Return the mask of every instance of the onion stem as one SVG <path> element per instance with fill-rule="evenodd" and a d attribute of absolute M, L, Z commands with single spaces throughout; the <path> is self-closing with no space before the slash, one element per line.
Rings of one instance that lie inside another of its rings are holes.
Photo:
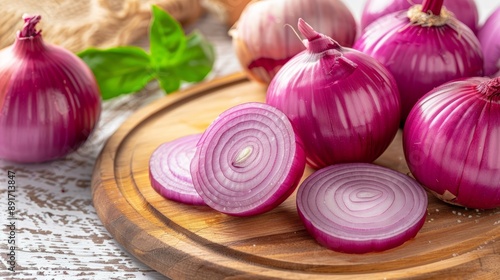
<path fill-rule="evenodd" d="M 347 73 L 351 73 L 357 68 L 357 64 L 343 56 L 341 49 L 342 48 L 336 41 L 329 37 L 319 33 L 315 30 L 305 21 L 301 18 L 299 18 L 298 23 L 298 28 L 302 35 L 307 38 L 309 42 L 308 46 L 306 46 L 309 51 L 316 54 L 324 52 L 329 50 L 329 55 L 332 55 L 337 58 L 336 61 L 342 64 L 347 68 Z"/>
<path fill-rule="evenodd" d="M 27 14 L 23 15 L 24 24 L 23 29 L 19 32 L 18 37 L 18 38 L 22 39 L 23 38 L 28 38 L 37 36 L 42 31 L 37 31 L 35 27 L 39 23 L 41 19 L 41 15 L 25 15 Z"/>
<path fill-rule="evenodd" d="M 319 33 L 312 28 L 308 23 L 301 18 L 299 18 L 298 23 L 298 28 L 301 33 L 309 42 L 307 49 L 313 53 L 319 53 L 323 52 L 327 50 L 337 50 L 341 48 L 341 47 L 336 41 L 331 38 Z M 340 56 L 342 55 L 339 51 L 336 55 Z"/>
<path fill-rule="evenodd" d="M 422 12 L 429 13 L 433 15 L 440 15 L 442 6 L 443 6 L 443 1 L 445 0 L 424 0 L 422 4 Z"/>
<path fill-rule="evenodd" d="M 300 17 L 298 25 L 299 31 L 309 40 L 307 41 L 312 41 L 316 39 L 320 38 L 320 37 L 319 33 L 314 30 L 310 25 L 301 18 Z"/>
<path fill-rule="evenodd" d="M 495 77 L 497 78 L 494 78 L 479 84 L 477 87 L 478 92 L 479 92 L 485 95 L 488 99 L 493 100 L 500 100 L 500 77 Z"/>

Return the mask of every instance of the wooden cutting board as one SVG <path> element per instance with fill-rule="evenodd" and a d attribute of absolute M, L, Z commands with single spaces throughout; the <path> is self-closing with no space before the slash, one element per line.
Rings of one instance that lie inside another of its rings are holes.
<path fill-rule="evenodd" d="M 268 278 L 291 279 L 400 279 L 405 278 L 446 279 L 450 278 L 471 279 L 500 279 L 500 209 L 486 211 L 460 208 L 443 203 L 430 195 L 426 223 L 416 237 L 399 247 L 383 252 L 358 255 L 339 253 L 323 248 L 305 231 L 296 212 L 294 195 L 277 208 L 267 213 L 253 217 L 241 218 L 224 215 L 204 206 L 190 206 L 164 199 L 151 188 L 148 176 L 148 160 L 154 149 L 164 142 L 189 134 L 202 132 L 221 112 L 237 104 L 250 101 L 265 101 L 265 88 L 249 81 L 241 74 L 235 74 L 166 97 L 153 103 L 131 116 L 107 142 L 96 163 L 92 181 L 92 193 L 94 206 L 103 224 L 114 238 L 132 255 L 159 272 L 173 279 L 259 279 Z M 376 162 L 404 173 L 409 172 L 403 157 L 400 131 L 391 146 Z M 303 178 L 311 174 L 312 169 L 307 169 Z"/>

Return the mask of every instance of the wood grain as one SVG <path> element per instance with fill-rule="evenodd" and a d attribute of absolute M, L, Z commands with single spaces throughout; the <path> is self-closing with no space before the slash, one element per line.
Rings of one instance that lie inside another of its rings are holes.
<path fill-rule="evenodd" d="M 241 74 L 234 74 L 163 98 L 138 111 L 127 120 L 106 143 L 95 166 L 92 181 L 92 194 L 94 206 L 99 217 L 111 235 L 130 253 L 146 264 L 164 275 L 174 279 L 269 278 L 294 279 L 381 279 L 421 278 L 432 279 L 456 278 L 465 279 L 500 279 L 500 208 L 487 211 L 461 208 L 446 204 L 429 195 L 428 217 L 425 224 L 416 237 L 399 247 L 383 252 L 358 255 L 338 253 L 324 248 L 316 243 L 307 233 L 301 223 L 296 212 L 294 195 L 274 210 L 255 217 L 241 218 L 224 215 L 204 206 L 189 206 L 164 199 L 150 187 L 148 175 L 148 160 L 154 149 L 162 143 L 184 135 L 201 132 L 224 110 L 237 104 L 250 101 L 264 101 L 265 91 L 261 86 L 250 82 Z M 389 148 L 375 163 L 409 174 L 401 149 L 401 132 Z M 311 173 L 312 169 L 307 169 L 304 178 Z"/>

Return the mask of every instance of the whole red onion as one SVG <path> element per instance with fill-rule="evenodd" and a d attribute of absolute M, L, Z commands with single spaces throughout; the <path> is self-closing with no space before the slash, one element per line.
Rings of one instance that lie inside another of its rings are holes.
<path fill-rule="evenodd" d="M 388 14 L 399 11 L 406 10 L 415 4 L 421 4 L 423 0 L 367 0 L 363 9 L 361 19 L 361 29 L 366 28 L 371 23 Z M 475 0 L 444 0 L 444 6 L 455 15 L 455 17 L 469 27 L 473 32 L 477 32 L 478 28 L 479 15 L 477 6 Z"/>
<path fill-rule="evenodd" d="M 101 110 L 101 100 L 98 86 L 90 69 L 74 54 L 60 47 L 44 43 L 40 32 L 35 29 L 36 24 L 41 20 L 41 16 L 24 16 L 25 25 L 18 34 L 14 44 L 0 51 L 0 158 L 17 162 L 41 162 L 60 158 L 75 150 L 86 141 L 97 123 Z"/>
<path fill-rule="evenodd" d="M 297 55 L 284 65 L 272 81 L 267 90 L 266 102 L 278 108 L 288 116 L 304 143 L 308 163 L 316 169 L 337 163 L 348 162 L 372 162 L 382 154 L 392 141 L 398 130 L 400 115 L 400 100 L 396 84 L 391 74 L 375 59 L 358 51 L 341 46 L 331 38 L 315 31 L 305 21 L 299 19 L 299 30 L 307 39 L 306 43 L 307 49 Z"/>
<path fill-rule="evenodd" d="M 445 9 L 442 9 L 443 0 L 424 0 L 422 5 L 415 5 L 407 11 L 397 12 L 388 15 L 373 23 L 365 29 L 353 47 L 375 58 L 385 66 L 393 75 L 396 80 L 401 97 L 402 109 L 402 122 L 403 124 L 409 112 L 418 99 L 435 87 L 454 79 L 465 77 L 482 76 L 483 72 L 483 56 L 479 42 L 474 33 Z"/>
<path fill-rule="evenodd" d="M 287 25 L 294 26 L 299 18 L 302 18 L 317 28 L 318 31 L 333 38 L 342 45 L 350 47 L 354 42 L 356 36 L 357 26 L 353 15 L 344 3 L 340 0 L 269 0 L 265 1 L 254 1 L 247 5 L 231 33 L 233 37 L 233 45 L 240 63 L 250 79 L 268 85 L 279 69 L 292 57 L 305 49 L 301 41 Z"/>
<path fill-rule="evenodd" d="M 478 37 L 484 56 L 484 75 L 489 76 L 498 76 L 500 69 L 500 37 L 498 36 L 500 31 L 500 7 L 498 7 L 486 20 L 484 24 L 481 27 L 478 33 Z"/>
<path fill-rule="evenodd" d="M 436 88 L 419 100 L 409 114 L 403 133 L 403 146 L 406 160 L 413 176 L 423 185 L 439 198 L 447 202 L 471 208 L 483 209 L 500 207 L 500 78 L 473 77 L 447 83 Z"/>

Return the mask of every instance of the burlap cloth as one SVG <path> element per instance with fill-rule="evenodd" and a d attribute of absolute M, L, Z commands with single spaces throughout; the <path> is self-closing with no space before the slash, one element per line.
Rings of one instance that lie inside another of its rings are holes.
<path fill-rule="evenodd" d="M 214 14 L 218 17 L 220 21 L 226 24 L 228 28 L 233 26 L 236 22 L 247 4 L 253 1 L 258 1 L 256 0 L 202 0 L 202 6 L 208 11 Z"/>
<path fill-rule="evenodd" d="M 147 35 L 151 14 L 151 5 L 155 4 L 163 8 L 182 24 L 187 26 L 197 20 L 205 11 L 216 15 L 219 20 L 225 23 L 228 28 L 235 23 L 245 6 L 251 0 L 0 0 L 0 50 L 14 42 L 17 31 L 21 29 L 23 25 L 22 14 L 42 14 L 42 19 L 37 28 L 42 30 L 44 41 L 64 47 L 70 51 L 77 52 L 89 47 L 98 47 L 103 48 L 116 46 L 127 45 Z"/>
<path fill-rule="evenodd" d="M 203 12 L 200 0 L 20 0 L 0 0 L 0 50 L 14 42 L 17 31 L 21 29 L 23 25 L 22 14 L 42 14 L 42 20 L 38 26 L 42 31 L 45 41 L 59 45 L 75 52 L 91 46 L 98 47 L 109 47 L 129 44 L 146 35 L 150 21 L 152 4 L 156 4 L 167 11 L 182 24 L 187 24 L 196 20 Z"/>

